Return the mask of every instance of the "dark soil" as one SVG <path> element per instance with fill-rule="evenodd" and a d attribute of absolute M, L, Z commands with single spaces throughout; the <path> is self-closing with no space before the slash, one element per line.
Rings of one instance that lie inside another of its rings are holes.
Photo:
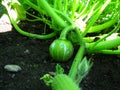
<path fill-rule="evenodd" d="M 48 40 L 40 40 L 23 36 L 14 30 L 14 27 L 13 30 L 11 32 L 1 33 L 0 36 L 0 90 L 51 90 L 49 86 L 48 88 L 41 79 L 40 81 L 40 77 L 41 77 L 45 74 L 50 72 L 54 72 L 56 63 L 52 61 L 52 59 L 49 54 L 49 46 L 52 41 L 52 39 Z M 80 84 L 83 89 L 84 90 L 120 90 L 120 58 L 116 56 L 112 55 L 93 55 L 95 56 L 91 59 L 94 63 L 94 64 L 91 70 L 88 75 L 84 78 L 81 84 Z M 4 66 L 8 64 L 15 64 L 19 65 L 22 69 L 20 72 L 12 73 L 5 70 L 4 67 Z M 30 24 L 30 25 L 23 23 L 22 22 L 22 27 L 25 29 L 31 30 L 33 27 L 35 31 L 36 30 L 43 29 L 43 25 L 36 26 Z M 65 72 L 68 72 L 69 69 L 72 61 L 72 59 L 69 61 L 64 63 L 60 63 L 65 70 Z"/>

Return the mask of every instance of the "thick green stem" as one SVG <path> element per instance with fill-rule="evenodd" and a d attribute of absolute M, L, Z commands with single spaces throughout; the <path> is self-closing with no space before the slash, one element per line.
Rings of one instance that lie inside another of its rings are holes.
<path fill-rule="evenodd" d="M 120 56 L 120 50 L 119 49 L 117 50 L 102 50 L 97 52 L 97 53 L 108 54 L 119 54 Z"/>
<path fill-rule="evenodd" d="M 117 22 L 118 18 L 115 18 L 111 20 L 100 25 L 94 26 L 89 29 L 88 32 L 89 33 L 99 32 L 100 31 L 113 25 Z"/>
<path fill-rule="evenodd" d="M 89 48 L 90 51 L 94 51 L 95 48 L 94 48 L 96 45 L 102 42 L 102 43 L 105 43 L 105 41 L 103 42 L 104 39 L 105 39 L 112 34 L 118 31 L 120 27 L 120 20 L 118 20 L 118 23 L 117 26 L 111 31 L 107 35 L 103 36 L 103 38 L 100 38 L 99 40 L 93 43 L 93 45 L 91 44 L 92 47 Z M 113 48 L 111 46 L 111 43 L 112 45 L 115 45 L 114 41 L 108 44 L 109 45 L 109 47 Z M 116 47 L 116 46 L 113 46 Z M 104 47 L 106 47 L 104 46 Z M 109 44 L 110 44 L 110 45 Z"/>
<path fill-rule="evenodd" d="M 15 22 L 13 18 L 11 18 L 11 22 L 15 28 L 20 34 L 30 37 L 40 39 L 48 39 L 53 37 L 57 34 L 55 32 L 45 35 L 41 35 L 29 33 L 24 31 L 20 29 L 16 22 Z"/>
<path fill-rule="evenodd" d="M 68 75 L 74 80 L 75 80 L 77 72 L 77 69 L 79 64 L 83 57 L 84 53 L 84 49 L 85 49 L 83 44 L 82 44 L 79 49 L 75 57 L 71 67 Z"/>
<path fill-rule="evenodd" d="M 77 69 L 79 64 L 83 57 L 85 49 L 85 45 L 83 41 L 83 39 L 79 31 L 79 29 L 76 29 L 76 33 L 77 33 L 79 37 L 80 47 L 75 57 L 71 67 L 68 75 L 74 80 L 75 80 L 77 73 Z"/>
<path fill-rule="evenodd" d="M 92 43 L 86 44 L 87 52 L 90 53 L 98 52 L 102 50 L 105 50 L 110 49 L 116 47 L 120 45 L 120 37 L 117 38 L 112 40 L 104 41 L 99 42 L 96 46 L 95 43 Z M 95 45 L 95 46 L 94 47 L 94 45 Z"/>
<path fill-rule="evenodd" d="M 39 7 L 31 2 L 29 1 L 31 0 L 25 0 L 25 3 L 28 5 L 32 8 L 36 10 L 37 11 L 39 11 Z"/>
<path fill-rule="evenodd" d="M 58 10 L 62 11 L 63 10 L 62 1 L 63 0 L 57 0 L 58 5 L 57 3 L 58 9 Z"/>
<path fill-rule="evenodd" d="M 55 20 L 56 23 L 60 26 L 64 28 L 67 26 L 68 26 L 66 22 L 60 17 L 56 14 L 58 13 L 55 13 L 54 9 L 52 9 L 52 7 L 48 4 L 46 0 L 38 0 L 39 5 L 42 5 L 39 7 L 42 7 L 48 14 L 53 20 Z"/>
<path fill-rule="evenodd" d="M 68 0 L 64 0 L 64 13 L 68 13 Z"/>
<path fill-rule="evenodd" d="M 54 9 L 56 13 L 62 17 L 67 23 L 68 21 L 68 25 L 69 23 L 70 25 L 74 23 L 73 22 L 72 19 L 68 16 L 69 15 L 56 9 Z"/>
<path fill-rule="evenodd" d="M 77 8 L 77 4 L 79 3 L 78 0 L 73 0 L 72 7 L 72 12 L 71 17 L 73 20 L 75 16 L 75 12 Z"/>
<path fill-rule="evenodd" d="M 71 26 L 68 26 L 62 31 L 60 35 L 60 39 L 66 39 L 66 37 L 69 31 L 73 30 L 75 28 L 74 25 L 69 25 Z"/>

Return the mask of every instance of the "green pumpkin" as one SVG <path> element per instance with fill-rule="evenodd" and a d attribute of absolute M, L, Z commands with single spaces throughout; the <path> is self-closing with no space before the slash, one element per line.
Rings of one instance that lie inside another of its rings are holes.
<path fill-rule="evenodd" d="M 61 39 L 57 39 L 55 40 L 54 40 L 50 46 L 49 50 L 50 52 L 51 57 L 55 60 L 58 61 L 62 62 L 60 61 L 66 61 L 72 56 L 74 49 L 72 43 L 70 41 Z"/>

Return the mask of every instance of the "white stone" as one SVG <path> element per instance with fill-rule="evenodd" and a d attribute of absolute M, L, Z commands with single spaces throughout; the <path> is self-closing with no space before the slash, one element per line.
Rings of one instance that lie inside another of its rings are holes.
<path fill-rule="evenodd" d="M 4 68 L 6 71 L 13 72 L 17 72 L 22 70 L 20 66 L 11 64 L 7 65 L 5 65 Z"/>
<path fill-rule="evenodd" d="M 12 31 L 12 26 L 10 21 L 7 15 L 5 14 L 3 14 L 0 18 L 0 33 L 9 32 L 7 31 Z"/>

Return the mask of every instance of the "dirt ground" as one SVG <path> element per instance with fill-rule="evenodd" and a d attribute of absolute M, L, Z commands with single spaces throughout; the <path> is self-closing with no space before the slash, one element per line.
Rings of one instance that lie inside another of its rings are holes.
<path fill-rule="evenodd" d="M 50 87 L 45 86 L 44 82 L 41 80 L 40 79 L 44 74 L 55 71 L 55 67 L 56 63 L 52 61 L 52 59 L 49 54 L 49 46 L 53 39 L 47 40 L 40 40 L 23 36 L 17 32 L 13 27 L 12 30 L 12 31 L 1 33 L 0 34 L 0 90 L 51 90 Z M 93 55 L 95 56 L 91 59 L 94 63 L 94 64 L 91 70 L 88 75 L 84 78 L 80 85 L 83 89 L 84 90 L 120 90 L 120 59 L 118 56 L 110 55 Z M 31 32 L 35 32 L 32 30 L 36 30 L 38 32 L 39 30 L 43 30 L 44 26 L 43 24 L 38 24 L 24 23 L 25 22 L 21 23 L 21 27 L 25 30 L 27 30 Z M 15 73 L 6 71 L 4 68 L 5 64 L 6 66 L 8 64 L 14 64 L 18 65 L 23 69 L 20 71 Z M 73 57 L 72 58 L 70 61 L 64 63 L 60 63 L 65 70 L 66 74 L 67 73 L 71 65 Z"/>

